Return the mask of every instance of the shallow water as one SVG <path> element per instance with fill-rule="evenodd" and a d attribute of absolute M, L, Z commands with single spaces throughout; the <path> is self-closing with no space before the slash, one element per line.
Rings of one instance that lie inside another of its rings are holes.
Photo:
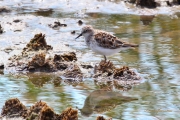
<path fill-rule="evenodd" d="M 76 51 L 78 56 L 78 60 L 82 62 L 87 62 L 98 63 L 103 57 L 90 51 L 86 46 L 82 38 L 75 41 L 74 39 L 78 34 L 83 25 L 89 24 L 98 29 L 101 29 L 110 32 L 126 41 L 127 41 L 141 45 L 136 49 L 124 51 L 108 57 L 112 62 L 118 66 L 126 65 L 138 72 L 143 79 L 139 85 L 135 85 L 130 91 L 123 91 L 117 90 L 113 93 L 109 93 L 104 91 L 99 91 L 99 87 L 95 85 L 92 78 L 86 78 L 83 83 L 76 85 L 69 85 L 63 82 L 55 86 L 52 81 L 56 79 L 60 79 L 58 73 L 53 73 L 49 74 L 45 73 L 9 73 L 9 71 L 0 72 L 0 96 L 1 100 L 0 105 L 1 110 L 6 100 L 13 97 L 19 98 L 25 105 L 30 106 L 35 102 L 41 100 L 47 102 L 58 114 L 70 106 L 79 108 L 79 119 L 83 120 L 84 119 L 95 120 L 97 115 L 101 115 L 115 119 L 135 120 L 178 119 L 180 116 L 180 107 L 179 103 L 180 97 L 179 93 L 180 91 L 180 74 L 180 28 L 179 13 L 172 15 L 162 15 L 144 16 L 135 14 L 131 9 L 132 12 L 128 12 L 123 8 L 119 15 L 115 8 L 121 1 L 113 2 L 103 2 L 94 0 L 91 4 L 87 4 L 86 2 L 80 1 L 81 4 L 75 7 L 76 0 L 69 2 L 69 4 L 61 2 L 57 2 L 62 4 L 54 4 L 58 1 L 55 0 L 45 6 L 40 5 L 41 1 L 30 2 L 32 1 L 21 2 L 18 7 L 18 0 L 16 2 L 0 1 L 4 5 L 12 7 L 13 11 L 10 13 L 6 13 L 0 14 L 0 23 L 6 32 L 0 35 L 0 61 L 5 63 L 9 57 L 14 54 L 18 54 L 31 38 L 37 33 L 41 32 L 45 34 L 47 42 L 54 47 L 54 50 L 58 53 L 63 52 L 60 46 L 64 46 L 63 51 Z M 53 30 L 47 26 L 51 24 L 57 20 L 68 25 L 57 30 Z M 99 113 L 95 112 L 92 114 L 92 108 L 96 106 L 97 108 L 105 108 L 104 112 Z M 92 7 L 93 3 L 101 7 L 94 12 Z M 80 19 L 85 23 L 80 27 L 77 22 Z M 7 48 L 13 48 L 13 50 L 9 53 L 3 51 Z M 18 23 L 12 23 L 16 19 L 20 19 L 22 22 Z M 139 99 L 131 101 L 128 97 L 126 100 L 125 96 Z M 73 30 L 77 31 L 75 35 L 70 34 Z M 89 117 L 82 115 L 80 111 L 83 111 L 83 114 L 89 115 Z M 84 10 L 85 7 L 90 7 L 90 10 Z M 103 6 L 108 4 L 108 8 L 103 8 Z M 44 5 L 48 1 L 42 1 Z M 78 12 L 74 12 L 79 8 L 80 8 Z M 69 47 L 66 46 L 62 44 L 68 44 Z M 104 100 L 106 104 L 101 104 Z M 9 21 L 12 25 L 7 24 Z M 22 30 L 17 32 L 16 30 Z M 66 7 L 68 8 L 66 12 Z"/>

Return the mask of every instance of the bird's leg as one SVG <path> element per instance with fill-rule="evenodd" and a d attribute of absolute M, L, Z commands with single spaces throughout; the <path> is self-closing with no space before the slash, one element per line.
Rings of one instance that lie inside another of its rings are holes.
<path fill-rule="evenodd" d="M 105 55 L 104 54 L 105 63 L 107 59 Z"/>

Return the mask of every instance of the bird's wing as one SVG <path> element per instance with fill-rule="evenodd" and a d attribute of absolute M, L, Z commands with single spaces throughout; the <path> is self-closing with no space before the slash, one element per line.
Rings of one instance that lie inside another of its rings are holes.
<path fill-rule="evenodd" d="M 138 45 L 129 43 L 121 40 L 115 36 L 103 31 L 101 31 L 97 32 L 94 36 L 94 40 L 98 43 L 98 45 L 105 48 L 114 49 L 122 47 L 126 48 L 124 47 L 138 47 Z"/>
<path fill-rule="evenodd" d="M 100 46 L 106 48 L 113 49 L 120 48 L 125 42 L 120 40 L 115 36 L 105 32 L 99 32 L 94 35 L 94 39 L 98 44 Z"/>

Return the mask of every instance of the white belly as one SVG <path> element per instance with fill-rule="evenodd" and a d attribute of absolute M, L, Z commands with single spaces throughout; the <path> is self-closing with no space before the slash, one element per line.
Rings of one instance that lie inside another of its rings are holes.
<path fill-rule="evenodd" d="M 120 52 L 121 48 L 114 49 L 110 49 L 101 47 L 94 44 L 90 44 L 90 48 L 92 51 L 102 55 L 108 56 L 116 53 Z"/>

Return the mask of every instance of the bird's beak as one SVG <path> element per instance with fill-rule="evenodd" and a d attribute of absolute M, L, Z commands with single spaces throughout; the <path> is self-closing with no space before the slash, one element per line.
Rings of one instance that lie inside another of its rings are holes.
<path fill-rule="evenodd" d="M 80 38 L 78 37 L 82 36 L 82 33 L 75 38 L 75 39 Z"/>

